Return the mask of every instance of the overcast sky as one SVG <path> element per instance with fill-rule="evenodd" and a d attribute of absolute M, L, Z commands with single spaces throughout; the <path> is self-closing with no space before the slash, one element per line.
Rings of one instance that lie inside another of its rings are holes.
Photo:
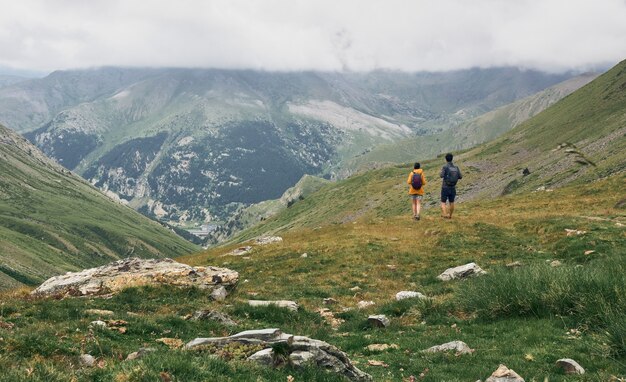
<path fill-rule="evenodd" d="M 574 69 L 585 70 L 614 64 L 626 58 L 626 0 L 278 0 L 0 0 L 0 67 L 40 71 L 110 65 L 239 68 L 274 70 L 341 70 L 364 71 L 376 69 L 415 71 L 427 70 L 431 71 L 508 65 L 554 71 Z"/>

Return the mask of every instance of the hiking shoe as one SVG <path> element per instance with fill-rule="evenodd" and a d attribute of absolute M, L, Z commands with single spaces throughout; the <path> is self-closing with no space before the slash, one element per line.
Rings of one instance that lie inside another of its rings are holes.
<path fill-rule="evenodd" d="M 416 215 L 415 218 L 415 220 L 419 221 L 420 219 L 420 215 Z"/>

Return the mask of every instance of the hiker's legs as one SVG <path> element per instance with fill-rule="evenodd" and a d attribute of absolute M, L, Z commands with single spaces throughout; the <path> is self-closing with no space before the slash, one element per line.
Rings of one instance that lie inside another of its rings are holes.
<path fill-rule="evenodd" d="M 441 202 L 441 204 L 442 216 L 444 217 L 448 216 L 446 209 L 446 204 L 445 202 Z"/>
<path fill-rule="evenodd" d="M 417 199 L 413 198 L 412 201 L 412 206 L 413 216 L 417 216 L 418 214 L 418 208 L 417 206 L 419 201 Z"/>
<path fill-rule="evenodd" d="M 454 202 L 450 202 L 449 207 L 449 217 L 452 218 L 452 216 L 454 209 Z"/>
<path fill-rule="evenodd" d="M 415 202 L 415 211 L 414 215 L 417 216 L 421 215 L 420 214 L 421 208 L 421 201 L 420 199 L 416 199 Z"/>

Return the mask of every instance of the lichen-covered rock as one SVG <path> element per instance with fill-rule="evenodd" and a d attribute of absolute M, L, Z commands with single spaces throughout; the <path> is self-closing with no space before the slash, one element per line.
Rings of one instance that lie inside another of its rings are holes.
<path fill-rule="evenodd" d="M 260 237 L 256 239 L 255 240 L 255 244 L 262 245 L 266 245 L 276 243 L 283 242 L 283 238 L 278 236 L 263 236 L 265 237 Z"/>
<path fill-rule="evenodd" d="M 233 289 L 237 284 L 239 277 L 238 272 L 226 268 L 208 267 L 194 267 L 176 262 L 170 259 L 153 259 L 147 260 L 136 258 L 129 258 L 111 263 L 107 265 L 78 272 L 69 272 L 64 275 L 56 276 L 49 279 L 31 293 L 36 296 L 46 297 L 51 296 L 93 296 L 115 294 L 126 288 L 147 285 L 169 285 L 179 287 L 194 287 L 211 290 L 222 286 L 228 289 Z"/>
<path fill-rule="evenodd" d="M 390 322 L 390 320 L 384 315 L 370 315 L 368 318 L 368 322 L 370 326 L 377 327 L 385 327 L 389 326 Z"/>
<path fill-rule="evenodd" d="M 397 293 L 396 294 L 396 300 L 399 301 L 405 299 L 411 298 L 426 299 L 427 297 L 421 293 L 414 291 L 401 291 Z"/>
<path fill-rule="evenodd" d="M 188 343 L 184 348 L 192 350 L 198 348 L 202 349 L 207 346 L 220 347 L 228 346 L 230 343 L 237 342 L 248 345 L 260 345 L 263 349 L 249 356 L 248 360 L 267 366 L 275 365 L 274 359 L 273 346 L 280 344 L 288 353 L 289 360 L 294 366 L 313 365 L 327 369 L 344 376 L 353 381 L 372 381 L 372 377 L 354 366 L 345 353 L 334 346 L 322 341 L 300 336 L 282 333 L 279 329 L 273 328 L 272 329 L 252 330 L 246 331 L 227 337 L 203 338 L 197 338 Z"/>
<path fill-rule="evenodd" d="M 443 281 L 449 281 L 455 279 L 460 279 L 468 277 L 486 274 L 487 273 L 476 264 L 472 262 L 464 265 L 448 269 L 438 276 L 436 277 Z"/>
<path fill-rule="evenodd" d="M 191 320 L 211 320 L 216 321 L 226 326 L 235 326 L 238 324 L 227 315 L 223 313 L 213 310 L 200 310 L 195 312 L 190 317 Z"/>

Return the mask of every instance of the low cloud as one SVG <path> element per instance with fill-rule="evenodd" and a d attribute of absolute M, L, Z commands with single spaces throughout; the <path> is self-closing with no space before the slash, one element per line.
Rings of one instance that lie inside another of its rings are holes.
<path fill-rule="evenodd" d="M 365 71 L 379 69 L 411 71 L 433 71 L 508 65 L 552 71 L 583 70 L 616 63 L 626 57 L 626 1 L 620 0 L 522 0 L 513 2 L 496 0 L 428 0 L 338 0 L 181 0 L 177 1 L 101 0 L 21 0 L 4 4 L 0 19 L 0 66 L 31 70 L 52 70 L 110 65 L 121 66 L 240 68 L 270 70 L 342 70 Z"/>

